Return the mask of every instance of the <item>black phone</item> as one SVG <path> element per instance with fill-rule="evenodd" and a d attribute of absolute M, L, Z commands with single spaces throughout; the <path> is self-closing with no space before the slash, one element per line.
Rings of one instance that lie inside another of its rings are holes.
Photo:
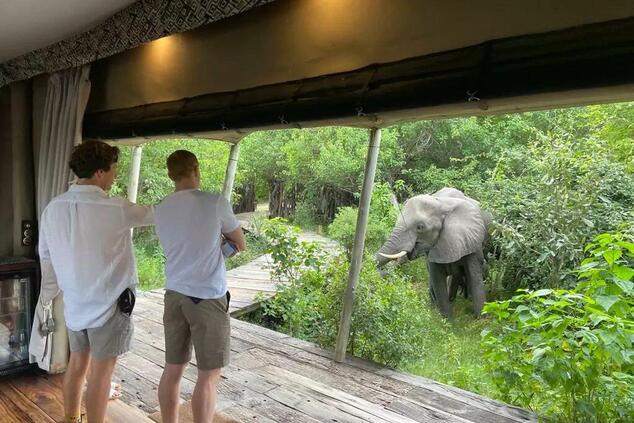
<path fill-rule="evenodd" d="M 130 288 L 126 288 L 123 292 L 118 299 L 118 307 L 121 312 L 129 316 L 132 312 L 134 308 L 136 298 L 134 292 Z"/>

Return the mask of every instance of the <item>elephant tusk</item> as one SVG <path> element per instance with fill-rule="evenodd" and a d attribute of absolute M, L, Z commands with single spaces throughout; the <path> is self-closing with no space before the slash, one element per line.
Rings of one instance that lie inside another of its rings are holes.
<path fill-rule="evenodd" d="M 408 251 L 404 251 L 404 250 L 396 254 L 391 254 L 377 253 L 381 256 L 388 259 L 395 260 L 400 258 L 406 255 Z"/>

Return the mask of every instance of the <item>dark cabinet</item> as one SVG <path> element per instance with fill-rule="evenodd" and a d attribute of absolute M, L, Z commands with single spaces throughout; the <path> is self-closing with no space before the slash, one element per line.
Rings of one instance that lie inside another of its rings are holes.
<path fill-rule="evenodd" d="M 0 259 L 0 375 L 16 372 L 29 366 L 29 356 L 28 349 L 36 298 L 36 293 L 39 288 L 37 262 L 33 260 L 20 258 Z"/>

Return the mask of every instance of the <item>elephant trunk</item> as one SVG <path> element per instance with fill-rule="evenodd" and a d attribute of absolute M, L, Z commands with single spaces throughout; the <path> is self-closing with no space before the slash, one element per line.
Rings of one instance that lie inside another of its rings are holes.
<path fill-rule="evenodd" d="M 415 238 L 411 237 L 406 231 L 398 230 L 401 229 L 397 227 L 379 250 L 376 256 L 376 260 L 379 267 L 380 267 L 392 260 L 398 259 L 411 252 L 415 244 Z"/>

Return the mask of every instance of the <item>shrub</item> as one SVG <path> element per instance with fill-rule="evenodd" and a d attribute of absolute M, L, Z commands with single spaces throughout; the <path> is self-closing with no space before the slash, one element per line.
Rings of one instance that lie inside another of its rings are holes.
<path fill-rule="evenodd" d="M 634 286 L 633 279 L 634 244 L 622 234 L 602 234 L 586 247 L 587 256 L 577 271 L 579 283 L 575 289 L 525 291 L 507 301 L 487 304 L 484 311 L 494 317 L 500 325 L 482 332 L 488 365 L 504 399 L 535 410 L 563 421 L 582 422 L 631 421 L 634 417 Z"/>
<path fill-rule="evenodd" d="M 287 281 L 294 284 L 299 278 L 302 271 L 313 269 L 319 271 L 325 262 L 325 253 L 319 249 L 318 243 L 306 241 L 299 241 L 298 236 L 300 229 L 295 226 L 289 226 L 287 220 L 280 218 L 274 218 L 264 223 L 262 231 L 267 243 L 265 253 L 270 254 L 275 264 L 272 270 L 273 276 L 280 281 Z"/>
<path fill-rule="evenodd" d="M 281 284 L 275 297 L 264 302 L 261 320 L 293 336 L 314 341 L 325 347 L 333 348 L 336 344 L 344 291 L 347 285 L 349 266 L 348 259 L 342 256 L 324 260 L 324 255 L 315 245 L 298 242 L 294 232 L 277 220 L 264 230 L 271 245 L 270 252 L 274 261 L 273 273 L 288 279 L 288 284 Z M 417 289 L 410 276 L 400 272 L 393 272 L 383 277 L 380 276 L 372 258 L 365 257 L 356 291 L 350 334 L 349 353 L 385 364 L 394 366 L 420 359 L 425 353 L 425 343 L 430 336 L 435 339 L 444 339 L 448 326 L 427 303 L 426 290 Z"/>
<path fill-rule="evenodd" d="M 165 258 L 153 228 L 136 228 L 134 235 L 134 244 L 139 282 L 139 287 L 143 290 L 150 290 L 163 287 L 165 286 L 165 276 L 164 272 Z"/>
<path fill-rule="evenodd" d="M 371 254 L 375 253 L 389 236 L 396 220 L 397 209 L 392 202 L 392 193 L 388 184 L 382 183 L 375 186 L 371 202 L 365 240 L 364 249 Z M 358 209 L 351 207 L 342 207 L 339 210 L 333 222 L 328 227 L 328 235 L 333 239 L 339 242 L 349 257 L 353 248 L 358 214 Z"/>

